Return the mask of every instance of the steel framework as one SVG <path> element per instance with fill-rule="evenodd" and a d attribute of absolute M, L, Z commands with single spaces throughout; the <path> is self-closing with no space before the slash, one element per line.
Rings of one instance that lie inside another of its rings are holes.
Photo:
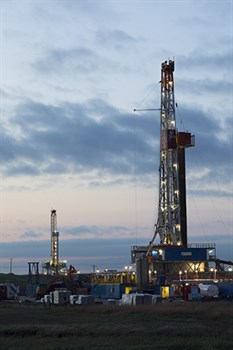
<path fill-rule="evenodd" d="M 57 218 L 56 211 L 57 210 L 53 209 L 51 211 L 51 255 L 50 266 L 55 267 L 57 267 L 59 262 L 59 233 L 57 230 Z"/>
<path fill-rule="evenodd" d="M 186 204 L 185 200 L 186 196 L 185 189 L 185 157 L 184 148 L 194 146 L 194 137 L 190 133 L 178 132 L 176 126 L 175 107 L 174 84 L 174 79 L 173 75 L 174 69 L 174 61 L 170 60 L 162 63 L 161 68 L 161 97 L 160 120 L 160 157 L 159 180 L 159 194 L 158 217 L 153 238 L 149 246 L 149 252 L 157 235 L 159 235 L 161 245 L 187 245 L 186 218 Z"/>

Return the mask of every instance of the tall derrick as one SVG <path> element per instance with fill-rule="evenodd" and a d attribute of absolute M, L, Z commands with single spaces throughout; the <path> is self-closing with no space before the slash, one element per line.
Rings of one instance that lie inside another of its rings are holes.
<path fill-rule="evenodd" d="M 59 233 L 57 230 L 57 218 L 56 211 L 57 210 L 53 209 L 51 211 L 51 255 L 50 266 L 53 267 L 57 267 L 59 263 Z"/>
<path fill-rule="evenodd" d="M 185 180 L 185 147 L 194 146 L 194 136 L 186 132 L 178 132 L 176 128 L 175 105 L 173 71 L 174 73 L 174 61 L 170 60 L 162 63 L 161 68 L 161 97 L 160 120 L 160 156 L 159 179 L 159 196 L 158 217 L 153 238 L 148 249 L 150 250 L 157 235 L 159 235 L 161 245 L 187 245 L 186 201 Z"/>
<path fill-rule="evenodd" d="M 50 260 L 42 263 L 42 270 L 43 274 L 48 274 L 52 275 L 57 274 L 67 274 L 68 271 L 66 263 L 66 260 L 60 260 L 59 262 L 59 233 L 57 230 L 57 214 L 55 209 L 53 209 L 52 208 L 50 217 L 51 237 L 51 245 L 50 249 L 51 251 L 50 256 Z"/>
<path fill-rule="evenodd" d="M 147 288 L 155 275 L 166 277 L 173 281 L 175 276 L 185 273 L 191 274 L 192 278 L 196 278 L 197 274 L 209 272 L 209 263 L 214 261 L 216 257 L 215 244 L 189 244 L 187 237 L 186 193 L 185 156 L 185 149 L 195 145 L 195 137 L 188 132 L 181 132 L 177 131 L 175 112 L 174 80 L 173 76 L 174 68 L 174 61 L 168 60 L 161 64 L 161 96 L 160 117 L 160 155 L 159 178 L 159 192 L 158 215 L 153 237 L 149 245 L 143 246 L 132 246 L 131 251 L 132 263 L 136 263 L 136 280 L 139 289 Z M 160 241 L 156 245 L 154 242 L 158 235 Z"/>

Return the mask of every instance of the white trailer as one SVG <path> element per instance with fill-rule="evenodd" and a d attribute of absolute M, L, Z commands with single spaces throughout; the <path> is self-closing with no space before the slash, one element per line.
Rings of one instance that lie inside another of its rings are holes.
<path fill-rule="evenodd" d="M 77 303 L 78 299 L 79 299 L 79 295 L 70 295 L 69 301 L 70 299 L 70 304 L 72 304 L 72 305 Z"/>
<path fill-rule="evenodd" d="M 213 284 L 208 284 L 210 285 L 204 284 L 199 284 L 198 286 L 200 290 L 200 294 L 203 296 L 214 297 L 218 297 L 219 293 L 219 289 L 217 285 Z"/>
<path fill-rule="evenodd" d="M 79 295 L 78 297 L 78 301 L 77 299 L 76 304 L 83 305 L 88 305 L 93 304 L 91 305 L 95 304 L 95 297 L 92 295 Z"/>
<path fill-rule="evenodd" d="M 51 292 L 50 293 L 51 303 L 54 304 L 64 304 L 70 301 L 70 299 L 71 291 L 66 289 L 67 288 L 62 288 L 60 289 L 56 289 L 55 291 Z"/>

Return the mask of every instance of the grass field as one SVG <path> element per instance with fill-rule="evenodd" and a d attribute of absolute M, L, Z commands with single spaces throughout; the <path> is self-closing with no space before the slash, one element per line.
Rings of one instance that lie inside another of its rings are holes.
<path fill-rule="evenodd" d="M 185 349 L 194 350 L 233 349 L 233 303 L 222 302 L 200 303 L 174 303 L 128 307 L 109 305 L 81 306 L 77 305 L 53 306 L 49 309 L 44 309 L 43 305 L 37 304 L 12 304 L 0 303 L 0 350 L 12 349 L 35 350 L 41 349 L 46 350 L 69 350 L 73 349 L 114 350 L 145 350 L 164 349 L 181 350 Z"/>

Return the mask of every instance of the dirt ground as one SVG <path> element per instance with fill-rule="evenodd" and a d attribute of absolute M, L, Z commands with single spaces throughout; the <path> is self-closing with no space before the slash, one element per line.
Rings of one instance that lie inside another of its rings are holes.
<path fill-rule="evenodd" d="M 70 305 L 47 308 L 40 304 L 24 304 L 0 302 L 0 350 L 12 349 L 22 350 L 68 350 L 75 349 L 124 350 L 181 349 L 197 350 L 233 349 L 233 302 L 180 303 L 176 302 L 151 305 L 130 306 L 100 305 L 90 306 Z"/>

